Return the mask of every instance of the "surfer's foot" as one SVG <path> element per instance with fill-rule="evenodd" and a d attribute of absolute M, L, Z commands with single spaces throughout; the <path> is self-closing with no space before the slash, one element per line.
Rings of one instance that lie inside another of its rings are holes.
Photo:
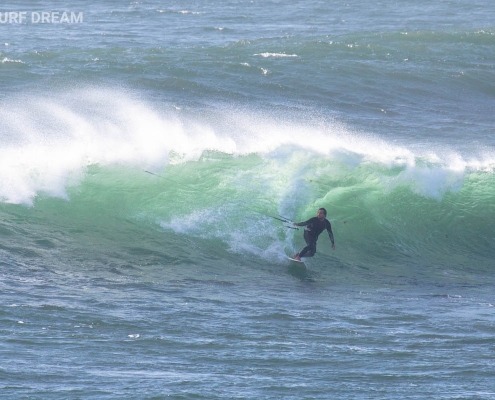
<path fill-rule="evenodd" d="M 298 261 L 301 261 L 301 259 L 298 252 L 297 254 L 295 254 L 293 258 Z"/>

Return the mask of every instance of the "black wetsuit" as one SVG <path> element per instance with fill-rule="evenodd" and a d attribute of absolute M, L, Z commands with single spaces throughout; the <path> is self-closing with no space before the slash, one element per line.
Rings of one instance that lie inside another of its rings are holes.
<path fill-rule="evenodd" d="M 297 226 L 306 226 L 304 233 L 304 238 L 306 242 L 307 246 L 301 250 L 298 257 L 312 257 L 316 252 L 316 243 L 320 234 L 326 229 L 330 238 L 333 246 L 334 240 L 330 222 L 326 219 L 320 221 L 316 216 L 304 222 L 296 223 Z"/>

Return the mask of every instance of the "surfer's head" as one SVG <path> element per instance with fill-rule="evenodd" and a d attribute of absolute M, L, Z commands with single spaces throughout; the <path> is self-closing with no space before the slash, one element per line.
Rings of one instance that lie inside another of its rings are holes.
<path fill-rule="evenodd" d="M 325 219 L 327 214 L 327 212 L 325 208 L 320 208 L 319 210 L 318 208 L 317 217 L 320 219 Z"/>

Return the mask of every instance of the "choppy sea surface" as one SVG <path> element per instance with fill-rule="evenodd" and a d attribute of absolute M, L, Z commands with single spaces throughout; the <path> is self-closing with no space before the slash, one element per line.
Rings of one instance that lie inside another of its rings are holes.
<path fill-rule="evenodd" d="M 0 398 L 24 399 L 262 399 L 495 399 L 495 228 L 495 23 L 495 4 L 489 0 L 391 1 L 154 1 L 23 1 L 3 1 L 0 14 Z M 302 230 L 289 229 L 279 218 L 300 222 L 313 217 L 319 207 L 326 207 L 337 245 L 333 251 L 325 233 L 319 238 L 317 255 L 306 260 L 307 270 L 290 264 L 286 258 L 304 247 Z M 83 13 L 79 22 L 32 22 L 34 13 Z M 27 13 L 21 24 L 4 19 L 12 13 Z"/>

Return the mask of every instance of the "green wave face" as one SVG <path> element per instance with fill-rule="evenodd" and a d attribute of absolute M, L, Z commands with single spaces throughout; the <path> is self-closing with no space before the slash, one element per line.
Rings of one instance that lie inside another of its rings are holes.
<path fill-rule="evenodd" d="M 389 144 L 370 135 L 357 134 L 337 121 L 272 115 L 243 110 L 187 113 L 180 110 L 160 112 L 133 98 L 89 90 L 74 103 L 70 99 L 41 103 L 31 100 L 26 111 L 30 117 L 22 127 L 8 125 L 8 117 L 3 119 L 0 195 L 2 199 L 0 232 L 3 250 L 19 262 L 33 261 L 39 264 L 132 266 L 143 265 L 209 265 L 224 271 L 244 265 L 280 265 L 303 246 L 302 231 L 295 231 L 273 217 L 283 216 L 294 221 L 303 221 L 315 215 L 317 208 L 326 207 L 338 247 L 333 252 L 325 233 L 319 238 L 317 255 L 307 263 L 331 277 L 337 267 L 348 272 L 349 279 L 359 270 L 363 281 L 374 275 L 413 278 L 445 275 L 445 271 L 469 271 L 469 280 L 493 267 L 495 237 L 493 229 L 495 182 L 491 155 L 474 149 L 470 157 L 440 147 L 425 152 L 411 146 Z M 110 108 L 106 105 L 110 98 L 114 99 Z"/>

